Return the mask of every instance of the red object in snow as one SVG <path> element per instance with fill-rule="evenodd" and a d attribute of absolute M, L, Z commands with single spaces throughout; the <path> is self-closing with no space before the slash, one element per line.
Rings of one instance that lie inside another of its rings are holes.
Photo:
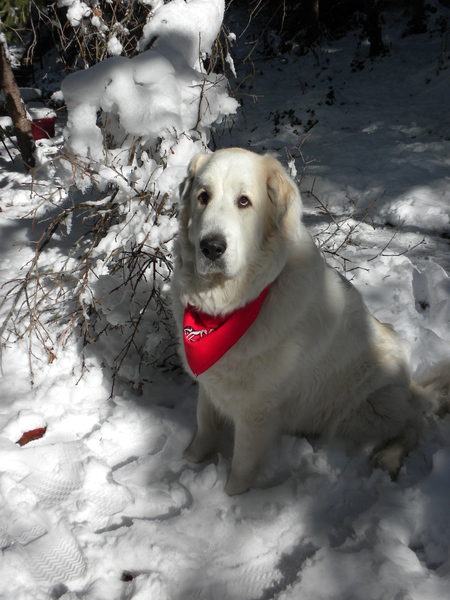
<path fill-rule="evenodd" d="M 42 438 L 45 434 L 48 427 L 42 427 L 24 433 L 20 439 L 16 443 L 22 446 L 26 445 L 30 442 Z"/>
<path fill-rule="evenodd" d="M 55 128 L 56 116 L 52 117 L 34 119 L 32 122 L 32 133 L 35 140 L 43 139 L 47 139 L 55 135 Z"/>

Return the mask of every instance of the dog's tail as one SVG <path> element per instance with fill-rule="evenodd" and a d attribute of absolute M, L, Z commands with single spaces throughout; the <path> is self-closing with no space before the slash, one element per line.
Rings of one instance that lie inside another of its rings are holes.
<path fill-rule="evenodd" d="M 446 363 L 438 367 L 428 376 L 422 380 L 412 382 L 411 388 L 413 404 L 427 413 L 436 415 L 442 418 L 446 413 L 450 412 L 450 364 Z"/>

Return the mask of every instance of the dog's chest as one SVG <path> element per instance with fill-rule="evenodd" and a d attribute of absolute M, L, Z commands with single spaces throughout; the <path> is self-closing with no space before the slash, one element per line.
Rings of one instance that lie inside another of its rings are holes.
<path fill-rule="evenodd" d="M 281 381 L 286 382 L 293 379 L 292 369 L 299 368 L 298 354 L 290 344 L 279 344 L 275 353 L 272 348 L 249 357 L 246 342 L 237 344 L 211 368 L 198 378 L 205 387 L 211 400 L 220 411 L 228 416 L 232 417 L 246 408 L 269 402 L 271 404 L 282 404 L 284 391 L 288 394 L 291 392 L 288 385 L 279 387 Z"/>

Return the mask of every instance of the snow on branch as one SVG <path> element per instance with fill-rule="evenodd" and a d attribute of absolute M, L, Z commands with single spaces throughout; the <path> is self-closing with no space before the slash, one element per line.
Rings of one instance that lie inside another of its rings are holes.
<path fill-rule="evenodd" d="M 14 309 L 8 314 L 11 326 L 1 325 L 3 338 L 30 336 L 38 339 L 52 361 L 57 349 L 75 333 L 85 346 L 109 337 L 102 350 L 106 363 L 113 369 L 113 380 L 118 372 L 138 385 L 141 374 L 140 364 L 162 362 L 169 368 L 175 353 L 168 296 L 171 267 L 171 245 L 176 232 L 176 211 L 179 185 L 193 156 L 208 149 L 212 128 L 237 111 L 238 103 L 230 96 L 225 76 L 208 72 L 204 63 L 220 31 L 224 9 L 224 0 L 174 0 L 168 3 L 154 3 L 139 46 L 142 53 L 132 58 L 115 56 L 67 77 L 62 88 L 68 111 L 64 149 L 53 161 L 54 177 L 61 190 L 67 190 L 65 206 L 60 208 L 38 244 L 35 257 L 21 282 L 15 282 L 6 295 Z M 73 240 L 69 255 L 55 255 L 54 237 L 63 233 Z M 67 3 L 73 17 L 78 9 L 86 16 L 86 3 Z"/>

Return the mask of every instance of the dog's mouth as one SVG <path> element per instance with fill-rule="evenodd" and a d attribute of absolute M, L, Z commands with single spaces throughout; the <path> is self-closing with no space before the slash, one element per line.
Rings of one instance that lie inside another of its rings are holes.
<path fill-rule="evenodd" d="M 204 257 L 205 256 L 199 256 L 197 262 L 197 271 L 200 276 L 204 277 L 210 275 L 220 274 L 228 277 L 229 270 L 225 259 L 215 260 L 213 261 Z"/>

